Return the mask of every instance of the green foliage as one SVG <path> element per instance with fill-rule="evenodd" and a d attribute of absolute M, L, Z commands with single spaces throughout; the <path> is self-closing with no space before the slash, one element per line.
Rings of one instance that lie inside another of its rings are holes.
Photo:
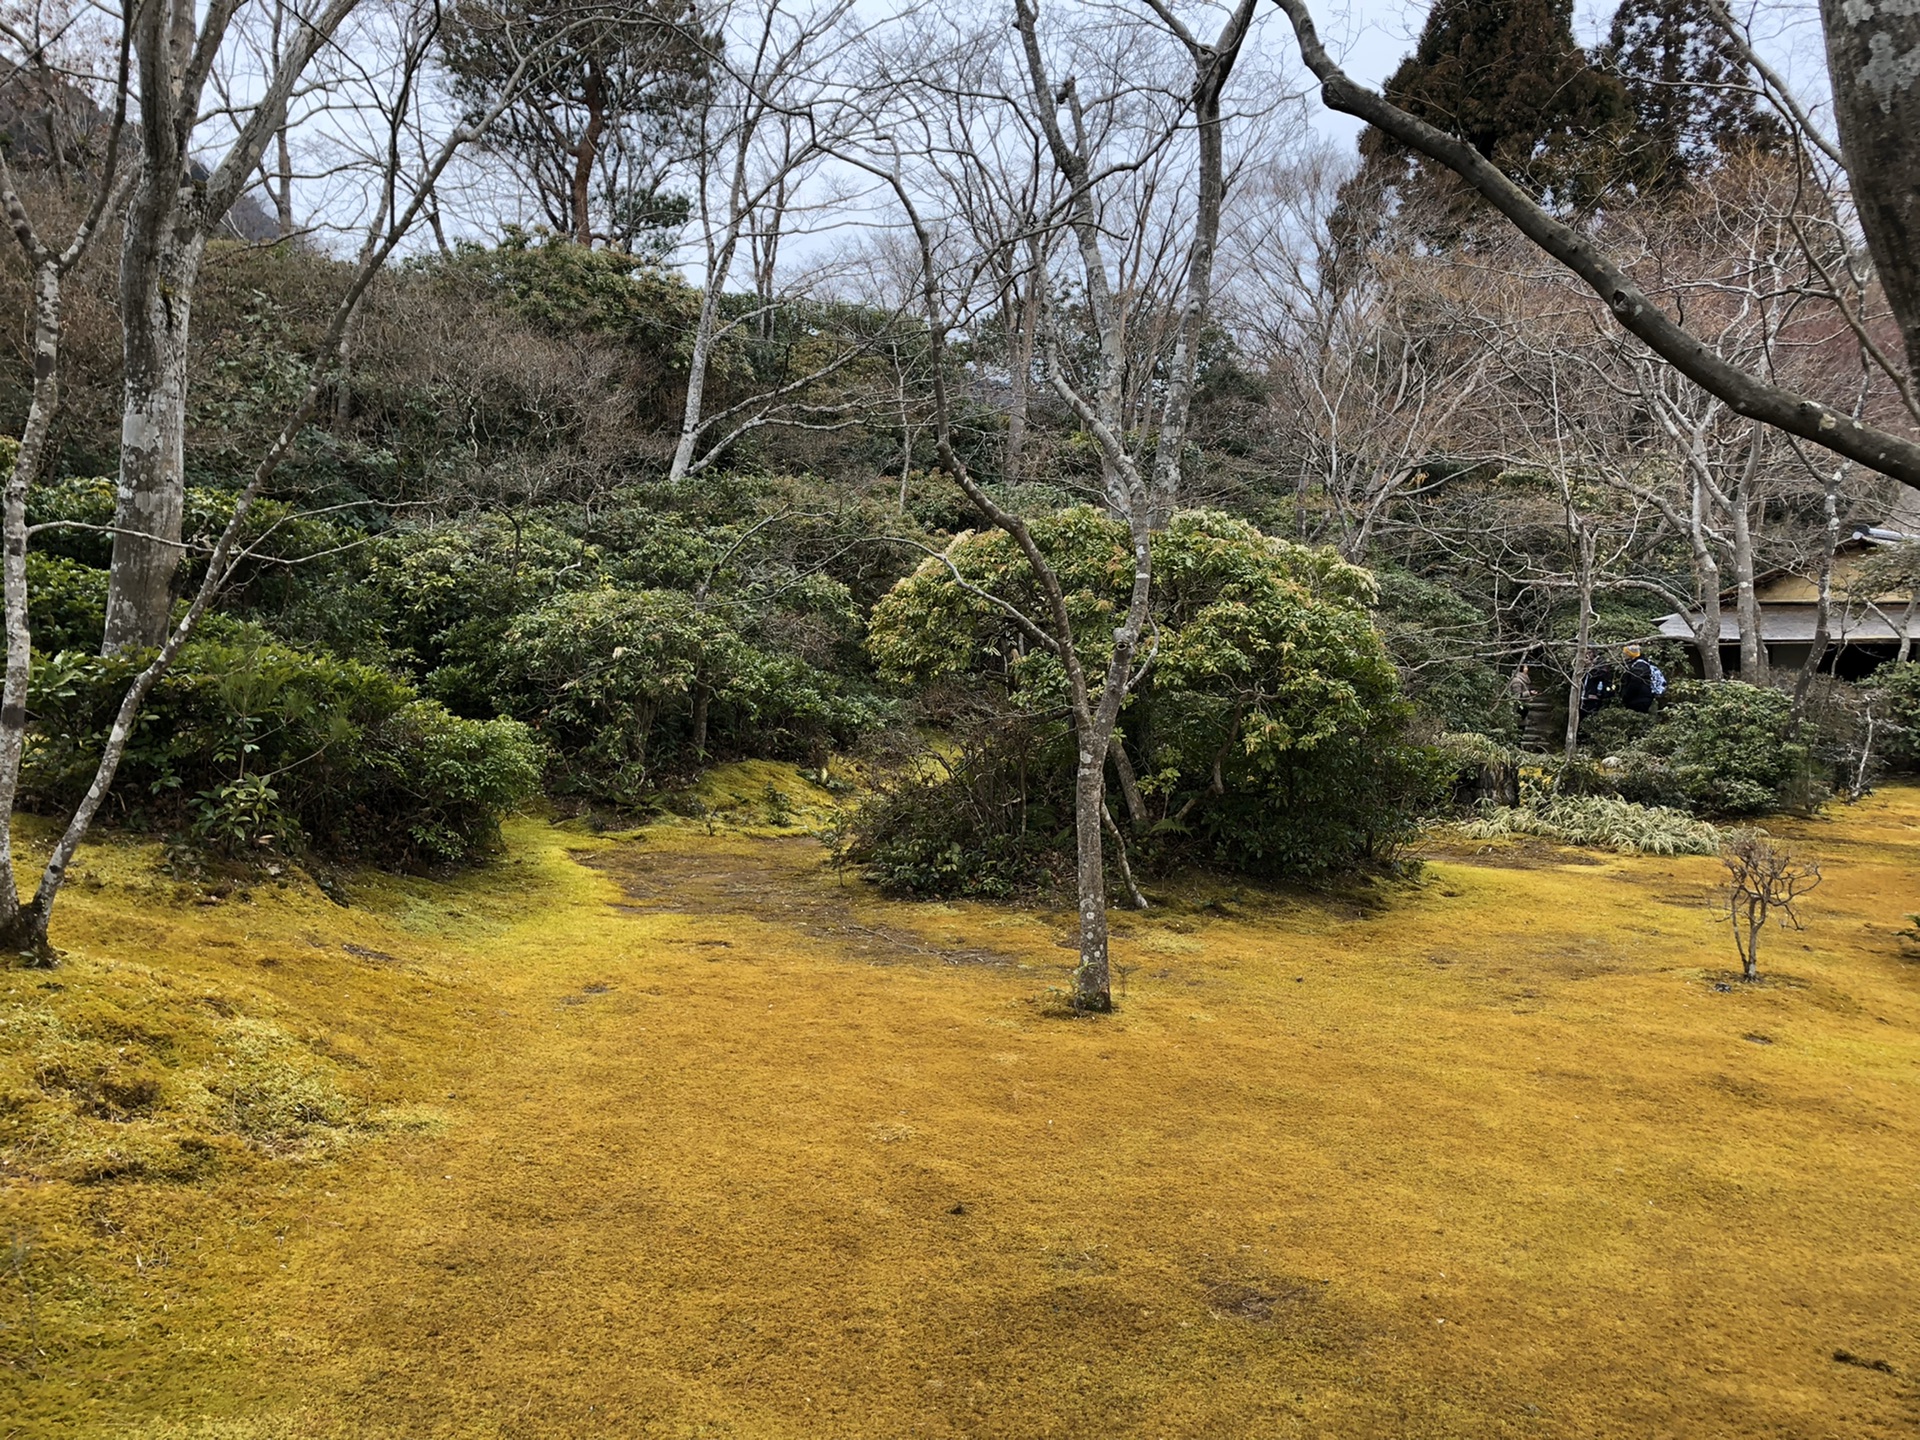
<path fill-rule="evenodd" d="M 1760 815 L 1806 802 L 1811 756 L 1805 740 L 1789 737 L 1790 698 L 1782 691 L 1729 681 L 1720 683 L 1676 682 L 1670 686 L 1657 724 L 1622 757 L 1629 780 L 1622 788 L 1643 798 L 1653 796 L 1682 803 L 1697 813 L 1726 816 Z"/>
<path fill-rule="evenodd" d="M 1417 116 L 1460 137 L 1515 179 L 1555 193 L 1560 202 L 1593 197 L 1593 180 L 1582 172 L 1591 161 L 1585 141 L 1629 123 L 1632 115 L 1621 82 L 1593 66 L 1573 37 L 1571 0 L 1439 0 L 1430 13 L 1414 50 L 1385 83 L 1386 96 Z M 1362 152 L 1376 164 L 1404 154 L 1392 141 L 1371 133 L 1362 140 Z"/>
<path fill-rule="evenodd" d="M 110 562 L 115 505 L 115 481 L 109 476 L 69 477 L 37 487 L 29 496 L 28 523 L 42 527 L 33 539 L 34 550 L 50 557 L 64 557 L 104 571 Z M 239 544 L 280 563 L 303 560 L 335 547 L 343 538 L 342 531 L 325 519 L 300 515 L 290 502 L 265 498 L 255 502 L 239 535 Z M 183 584 L 197 577 L 204 560 L 194 549 L 210 545 L 232 520 L 238 494 L 228 489 L 194 486 L 186 494 L 181 535 L 188 548 Z"/>
<path fill-rule="evenodd" d="M 1395 671 L 1367 612 L 1375 594 L 1370 576 L 1334 555 L 1265 536 L 1252 525 L 1216 512 L 1180 514 L 1154 541 L 1156 654 L 1150 678 L 1128 701 L 1121 728 L 1145 810 L 1133 827 L 1148 864 L 1203 860 L 1258 874 L 1305 876 L 1389 854 L 1446 783 L 1447 769 L 1431 750 L 1409 743 Z M 963 738 L 961 755 L 939 774 L 912 771 L 849 827 L 849 855 L 901 888 L 963 890 L 1008 886 L 1043 869 L 1038 858 L 1070 842 L 1072 752 L 1057 719 L 1064 703 L 1064 670 L 1050 652 L 1031 646 L 990 594 L 1032 612 L 1040 607 L 1023 558 L 1003 533 L 965 534 L 900 584 L 874 609 L 868 644 L 879 671 L 896 682 L 960 681 L 989 712 Z M 1057 571 L 1089 671 L 1100 674 L 1133 572 L 1125 528 L 1083 506 L 1035 521 L 1033 535 Z"/>
<path fill-rule="evenodd" d="M 1374 614 L 1388 649 L 1404 678 L 1406 693 L 1418 713 L 1451 732 L 1475 732 L 1510 737 L 1517 735 L 1519 713 L 1508 697 L 1508 677 L 1480 656 L 1490 647 L 1491 629 L 1485 614 L 1452 589 L 1393 566 L 1375 571 L 1380 596 Z"/>
<path fill-rule="evenodd" d="M 1757 105 L 1753 75 L 1703 0 L 1626 0 L 1614 13 L 1603 57 L 1606 67 L 1622 81 L 1637 122 L 1629 151 L 1634 180 L 1645 189 L 1661 193 L 1705 177 L 1729 154 L 1755 150 L 1778 151 L 1785 138 L 1778 121 Z"/>
<path fill-rule="evenodd" d="M 1881 751 L 1891 764 L 1909 772 L 1920 769 L 1920 663 L 1883 665 L 1866 683 L 1883 708 L 1886 722 L 1885 738 L 1880 743 Z"/>
<path fill-rule="evenodd" d="M 599 557 L 594 549 L 541 518 L 516 522 L 497 515 L 482 515 L 447 524 L 401 528 L 376 538 L 366 548 L 363 585 L 367 611 L 377 620 L 386 658 L 414 674 L 422 688 L 460 714 L 481 718 L 496 713 L 494 699 L 498 647 L 517 613 L 567 585 L 588 584 Z"/>
<path fill-rule="evenodd" d="M 1072 756 L 1059 728 L 1025 715 L 976 710 L 954 725 L 953 746 L 931 756 L 916 744 L 869 767 L 878 775 L 875 788 L 842 825 L 835 856 L 891 893 L 919 896 L 968 896 L 995 899 L 1063 887 L 1072 874 Z"/>
<path fill-rule="evenodd" d="M 613 249 L 585 247 L 558 236 L 532 233 L 511 225 L 498 246 L 485 247 L 463 242 L 451 260 L 436 263 L 445 279 L 475 282 L 521 316 L 550 331 L 562 334 L 591 334 L 627 343 L 674 359 L 683 365 L 701 303 L 699 291 L 658 263 Z"/>
<path fill-rule="evenodd" d="M 503 708 L 532 722 L 551 744 L 558 784 L 565 790 L 629 804 L 641 803 L 661 770 L 683 769 L 717 754 L 812 755 L 872 719 L 875 704 L 793 652 L 759 643 L 749 617 L 737 605 L 707 604 L 682 591 L 600 588 L 562 593 L 514 619 L 499 647 L 498 697 Z"/>
<path fill-rule="evenodd" d="M 26 558 L 31 640 L 35 651 L 47 653 L 69 650 L 93 651 L 99 648 L 103 636 L 108 574 L 64 556 L 51 556 L 30 550 Z"/>
<path fill-rule="evenodd" d="M 458 719 L 387 673 L 363 664 L 290 650 L 254 635 L 235 643 L 204 639 L 189 645 L 151 694 L 129 741 L 110 800 L 122 822 L 147 829 L 190 830 L 204 843 L 227 854 L 309 846 L 330 855 L 402 866 L 470 860 L 496 842 L 500 817 L 535 793 L 541 754 L 522 726 L 507 720 L 476 722 Z M 122 694 L 142 657 L 100 657 L 70 651 L 36 663 L 30 703 L 36 721 L 23 770 L 23 799 L 31 805 L 70 807 L 88 785 Z"/>
<path fill-rule="evenodd" d="M 1583 795 L 1534 798 L 1521 806 L 1489 806 L 1458 827 L 1470 839 L 1489 840 L 1518 835 L 1536 835 L 1562 844 L 1608 849 L 1621 853 L 1665 855 L 1717 855 L 1722 837 L 1715 827 L 1675 808 L 1641 805 L 1614 797 Z"/>

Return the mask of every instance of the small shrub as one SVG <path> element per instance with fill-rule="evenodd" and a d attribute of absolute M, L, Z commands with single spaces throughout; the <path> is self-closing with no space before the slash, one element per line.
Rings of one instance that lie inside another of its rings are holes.
<path fill-rule="evenodd" d="M 1795 903 L 1819 884 L 1822 877 L 1818 865 L 1785 844 L 1771 839 L 1763 830 L 1736 830 L 1727 837 L 1720 855 L 1729 873 L 1725 904 L 1743 969 L 1742 978 L 1749 983 L 1759 979 L 1757 955 L 1769 917 L 1781 925 L 1803 928 Z"/>
<path fill-rule="evenodd" d="M 1812 793 L 1810 748 L 1801 740 L 1788 738 L 1790 699 L 1784 692 L 1733 681 L 1714 683 L 1676 682 L 1661 720 L 1626 754 L 1621 789 L 1628 794 L 1683 804 L 1697 813 L 1724 816 L 1757 815 L 1814 804 L 1825 796 Z"/>
<path fill-rule="evenodd" d="M 961 731 L 957 752 L 937 759 L 914 747 L 880 769 L 877 787 L 841 821 L 835 844 L 836 860 L 854 866 L 888 893 L 915 896 L 1003 898 L 1056 888 L 1070 872 L 1072 845 L 1071 795 L 1065 768 L 1041 759 L 1047 748 L 1032 721 L 1016 716 L 1002 725 L 981 717 Z"/>
<path fill-rule="evenodd" d="M 1461 833 L 1472 839 L 1494 839 L 1523 834 L 1539 836 L 1562 844 L 1607 849 L 1620 853 L 1664 855 L 1711 855 L 1719 852 L 1721 837 L 1715 827 L 1678 809 L 1640 805 L 1614 797 L 1587 795 L 1538 798 L 1526 805 L 1488 807 L 1480 816 L 1459 826 Z"/>
<path fill-rule="evenodd" d="M 185 647 L 174 669 L 155 688 L 129 742 L 110 800 L 120 821 L 135 828 L 191 833 L 208 848 L 228 855 L 307 846 L 331 855 L 402 867 L 467 860 L 495 844 L 500 817 L 537 792 L 542 751 L 517 721 L 463 721 L 376 667 L 307 654 L 247 635 L 235 643 L 209 639 Z M 122 693 L 142 658 L 65 653 L 36 663 L 30 702 L 35 722 L 22 774 L 22 799 L 43 807 L 70 807 L 89 783 Z"/>
<path fill-rule="evenodd" d="M 42 654 L 71 649 L 89 652 L 99 649 L 104 629 L 108 574 L 70 558 L 30 551 L 26 560 L 29 601 L 29 621 L 33 648 Z"/>

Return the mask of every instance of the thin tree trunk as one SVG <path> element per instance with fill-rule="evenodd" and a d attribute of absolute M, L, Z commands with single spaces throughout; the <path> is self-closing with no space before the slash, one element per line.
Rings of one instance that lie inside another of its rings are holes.
<path fill-rule="evenodd" d="M 295 232 L 295 219 L 293 207 L 293 169 L 287 127 L 282 125 L 276 135 L 276 170 L 274 190 L 277 234 L 282 241 L 291 239 Z"/>
<path fill-rule="evenodd" d="M 1078 933 L 1079 963 L 1075 973 L 1074 997 L 1076 1008 L 1097 1012 L 1111 1011 L 1109 933 L 1105 897 L 1106 878 L 1103 847 L 1104 783 L 1104 748 L 1088 735 L 1080 743 L 1075 789 L 1076 877 L 1079 922 Z"/>
<path fill-rule="evenodd" d="M 1710 683 L 1725 679 L 1720 649 L 1722 624 L 1720 567 L 1708 532 L 1709 499 L 1702 481 L 1695 475 L 1691 487 L 1689 538 L 1696 583 L 1699 617 L 1695 632 L 1703 678 Z"/>
<path fill-rule="evenodd" d="M 718 281 L 710 277 L 697 322 L 690 361 L 681 430 L 670 465 L 668 479 L 671 484 L 685 479 L 693 463 L 702 425 L 705 386 L 718 310 Z"/>
<path fill-rule="evenodd" d="M 123 342 L 123 414 L 120 466 L 103 653 L 158 646 L 169 629 L 172 581 L 180 559 L 184 496 L 184 436 L 189 331 L 192 301 L 206 238 L 196 216 L 184 211 L 170 176 L 142 175 L 128 223 L 120 279 Z"/>
<path fill-rule="evenodd" d="M 1737 607 L 1740 623 L 1741 679 L 1748 684 L 1764 686 L 1769 679 L 1769 659 L 1762 627 L 1762 615 L 1755 588 L 1755 548 L 1752 524 L 1752 482 L 1757 471 L 1764 434 L 1757 422 L 1753 428 L 1748 462 L 1743 466 L 1730 506 L 1730 528 L 1732 533 Z"/>
<path fill-rule="evenodd" d="M 1003 469 L 1007 481 L 1019 480 L 1022 470 L 1030 401 L 1031 378 L 1044 284 L 1044 259 L 1038 236 L 1028 236 L 1029 265 L 1027 281 L 1017 313 L 1017 331 L 1010 367 L 1010 396 L 1006 450 Z"/>
<path fill-rule="evenodd" d="M 582 91 L 588 114 L 587 122 L 574 151 L 574 164 L 570 187 L 573 239 L 582 246 L 591 246 L 593 242 L 590 207 L 592 177 L 599 150 L 599 144 L 607 125 L 603 78 L 598 64 L 589 63 Z"/>
<path fill-rule="evenodd" d="M 1116 732 L 1110 739 L 1109 752 L 1131 822 L 1136 827 L 1144 827 L 1149 821 L 1148 811 L 1137 781 L 1137 777 L 1120 735 Z"/>
<path fill-rule="evenodd" d="M 1570 508 L 1569 517 L 1576 544 L 1576 585 L 1579 607 L 1564 742 L 1564 759 L 1570 766 L 1576 757 L 1580 729 L 1583 692 L 1590 665 L 1592 638 L 1595 540 L 1592 530 Z"/>
<path fill-rule="evenodd" d="M 694 692 L 692 720 L 692 747 L 697 758 L 704 760 L 706 756 L 709 715 L 712 691 L 707 685 L 697 685 Z"/>
<path fill-rule="evenodd" d="M 1110 808 L 1103 806 L 1102 817 L 1107 832 L 1113 840 L 1117 865 L 1130 902 L 1135 909 L 1144 910 L 1152 907 L 1137 885 L 1131 867 L 1124 838 L 1112 815 Z"/>
<path fill-rule="evenodd" d="M 1815 626 L 1809 653 L 1796 680 L 1791 706 L 1789 724 L 1795 731 L 1802 722 L 1811 688 L 1830 645 L 1833 564 L 1839 541 L 1838 473 L 1828 478 L 1823 499 L 1825 521 L 1820 570 L 1818 578 Z"/>
<path fill-rule="evenodd" d="M 46 961 L 46 917 L 37 906 L 23 909 L 15 881 L 11 822 L 24 750 L 32 655 L 26 570 L 27 535 L 26 498 L 42 469 L 52 419 L 58 404 L 57 368 L 63 328 L 61 276 L 57 258 L 43 254 L 33 268 L 33 328 L 34 380 L 27 418 L 5 491 L 3 572 L 7 648 L 4 687 L 0 692 L 0 949 L 18 951 L 37 963 Z"/>

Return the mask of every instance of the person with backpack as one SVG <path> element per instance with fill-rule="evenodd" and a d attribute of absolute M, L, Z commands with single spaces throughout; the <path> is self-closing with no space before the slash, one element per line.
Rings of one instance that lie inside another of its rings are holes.
<path fill-rule="evenodd" d="M 1658 697 L 1664 694 L 1667 682 L 1663 672 L 1650 660 L 1644 657 L 1638 644 L 1630 643 L 1623 647 L 1623 664 L 1618 673 L 1618 695 L 1623 706 L 1638 713 L 1650 713 Z"/>
<path fill-rule="evenodd" d="M 1617 696 L 1618 680 L 1613 666 L 1603 659 L 1596 659 L 1585 672 L 1581 687 L 1580 715 L 1584 719 L 1593 715 L 1610 703 Z"/>

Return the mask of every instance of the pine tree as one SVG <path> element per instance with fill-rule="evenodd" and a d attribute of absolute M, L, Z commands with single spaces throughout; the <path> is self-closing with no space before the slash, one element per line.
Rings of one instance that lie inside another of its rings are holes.
<path fill-rule="evenodd" d="M 1620 80 L 1595 65 L 1572 35 L 1572 0 L 1437 0 L 1416 46 L 1385 85 L 1386 94 L 1405 109 L 1467 141 L 1523 185 L 1562 208 L 1577 209 L 1591 204 L 1613 178 L 1602 138 L 1616 142 L 1631 123 L 1632 109 Z M 1363 169 L 1345 189 L 1334 224 L 1338 243 L 1348 248 L 1384 220 L 1383 203 L 1390 196 L 1424 242 L 1449 246 L 1469 242 L 1478 208 L 1449 172 L 1431 170 L 1378 131 L 1362 136 Z"/>
<path fill-rule="evenodd" d="M 1650 191 L 1670 190 L 1704 176 L 1727 154 L 1742 150 L 1776 151 L 1784 138 L 1779 122 L 1757 106 L 1750 74 L 1728 38 L 1700 0 L 1624 0 L 1614 17 L 1602 61 L 1621 82 L 1634 111 L 1637 141 L 1632 167 L 1637 184 Z"/>

